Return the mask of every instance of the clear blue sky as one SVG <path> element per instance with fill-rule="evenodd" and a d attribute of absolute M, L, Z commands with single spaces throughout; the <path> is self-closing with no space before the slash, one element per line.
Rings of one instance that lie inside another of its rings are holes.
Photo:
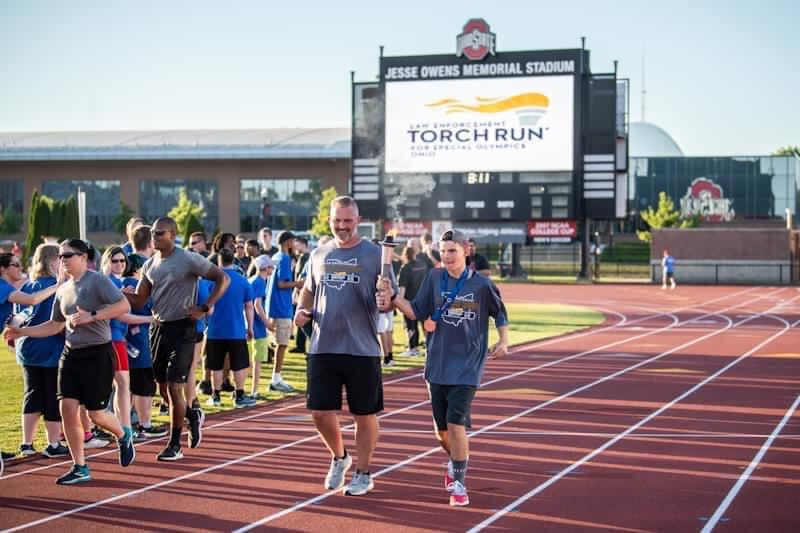
<path fill-rule="evenodd" d="M 350 126 L 349 70 L 354 70 L 359 81 L 376 78 L 379 45 L 385 45 L 385 55 L 454 53 L 455 36 L 469 17 L 483 17 L 491 24 L 500 51 L 580 47 L 580 37 L 586 35 L 594 72 L 611 71 L 614 58 L 620 61 L 620 75 L 632 79 L 631 119 L 641 119 L 642 57 L 646 58 L 647 118 L 672 134 L 687 155 L 763 154 L 789 144 L 800 144 L 800 31 L 800 12 L 795 1 L 785 0 L 560 1 L 556 2 L 463 0 L 343 1 L 82 1 L 0 0 L 0 131 L 36 131 L 304 127 Z"/>

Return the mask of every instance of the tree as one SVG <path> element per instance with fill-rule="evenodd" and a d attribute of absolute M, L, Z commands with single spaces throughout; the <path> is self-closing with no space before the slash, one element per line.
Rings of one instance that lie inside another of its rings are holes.
<path fill-rule="evenodd" d="M 12 205 L 7 205 L 3 211 L 2 216 L 2 220 L 0 223 L 0 233 L 7 234 L 14 234 L 20 232 L 21 218 Z"/>
<path fill-rule="evenodd" d="M 77 203 L 75 197 L 71 195 L 65 201 L 55 200 L 34 190 L 32 199 L 27 234 L 25 242 L 25 262 L 31 256 L 44 237 L 53 237 L 59 240 L 70 238 L 77 238 L 79 234 L 78 212 Z"/>
<path fill-rule="evenodd" d="M 136 215 L 132 208 L 120 200 L 120 210 L 113 220 L 112 224 L 115 231 L 121 235 L 125 235 L 127 223 L 130 218 Z"/>
<path fill-rule="evenodd" d="M 698 226 L 700 217 L 696 215 L 686 217 L 682 217 L 680 212 L 675 209 L 674 201 L 663 191 L 659 193 L 659 201 L 657 211 L 650 207 L 641 213 L 642 219 L 648 224 L 651 229 L 670 228 L 689 228 Z M 636 231 L 639 239 L 646 242 L 651 242 L 652 236 L 650 231 Z"/>
<path fill-rule="evenodd" d="M 188 236 L 193 232 L 188 230 L 191 227 L 201 226 L 197 229 L 192 231 L 201 231 L 203 230 L 201 222 L 206 216 L 202 207 L 192 202 L 187 193 L 185 188 L 181 188 L 179 192 L 178 205 L 168 212 L 168 216 L 175 220 L 178 227 L 178 234 L 184 238 L 183 242 L 187 242 Z"/>
<path fill-rule="evenodd" d="M 800 145 L 788 145 L 790 146 L 782 147 L 775 151 L 774 155 L 783 156 L 791 156 L 800 157 Z"/>
<path fill-rule="evenodd" d="M 330 206 L 332 201 L 339 195 L 334 187 L 331 187 L 322 191 L 319 203 L 317 214 L 313 219 L 310 233 L 316 237 L 319 238 L 325 235 L 332 236 L 332 233 L 329 226 Z"/>

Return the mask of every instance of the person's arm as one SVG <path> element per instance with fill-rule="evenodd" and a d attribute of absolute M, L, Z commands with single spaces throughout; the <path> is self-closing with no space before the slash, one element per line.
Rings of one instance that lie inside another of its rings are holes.
<path fill-rule="evenodd" d="M 299 327 L 303 327 L 311 320 L 312 316 L 311 309 L 313 305 L 314 295 L 305 285 L 300 291 L 300 295 L 298 299 L 298 304 L 293 322 Z"/>
<path fill-rule="evenodd" d="M 59 285 L 58 282 L 46 288 L 30 294 L 19 290 L 10 293 L 7 298 L 7 301 L 19 305 L 30 306 L 37 305 L 51 296 L 55 293 Z"/>
<path fill-rule="evenodd" d="M 148 278 L 143 274 L 135 289 L 129 286 L 123 287 L 121 290 L 132 308 L 143 308 L 151 294 L 152 286 Z"/>
<path fill-rule="evenodd" d="M 116 319 L 120 321 L 130 325 L 137 325 L 148 324 L 152 323 L 153 317 L 150 315 L 141 315 L 130 313 L 126 313 Z"/>
<path fill-rule="evenodd" d="M 9 341 L 17 339 L 21 337 L 37 337 L 37 338 L 54 336 L 60 333 L 65 328 L 65 322 L 56 321 L 51 319 L 39 325 L 26 327 L 16 327 L 8 325 L 5 330 L 5 338 Z"/>
<path fill-rule="evenodd" d="M 254 310 L 252 300 L 245 303 L 244 309 L 247 325 L 247 338 L 251 340 L 254 336 L 253 326 L 254 318 Z"/>
<path fill-rule="evenodd" d="M 207 300 L 204 304 L 194 306 L 189 309 L 188 314 L 189 318 L 195 320 L 199 320 L 208 313 L 203 309 L 213 307 L 229 286 L 230 280 L 226 273 L 219 268 L 212 265 L 203 278 L 214 282 L 214 286 L 212 291 Z"/>
<path fill-rule="evenodd" d="M 499 337 L 498 341 L 491 349 L 488 357 L 491 359 L 495 359 L 503 357 L 508 354 L 508 346 L 509 342 L 508 337 L 508 325 L 497 326 Z"/>
<path fill-rule="evenodd" d="M 67 317 L 73 327 L 76 327 L 98 321 L 116 319 L 129 312 L 131 308 L 127 298 L 122 298 L 117 301 L 97 311 L 93 314 L 78 307 L 76 312 Z"/>
<path fill-rule="evenodd" d="M 266 312 L 261 302 L 261 298 L 255 298 L 253 306 L 255 314 L 256 314 L 266 327 L 269 321 Z"/>

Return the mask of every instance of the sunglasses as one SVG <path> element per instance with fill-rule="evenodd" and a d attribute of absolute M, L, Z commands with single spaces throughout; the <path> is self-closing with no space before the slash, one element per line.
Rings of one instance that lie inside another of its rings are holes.
<path fill-rule="evenodd" d="M 8 267 L 15 267 L 20 268 L 23 266 L 19 263 L 9 263 Z"/>
<path fill-rule="evenodd" d="M 163 236 L 169 230 L 153 230 L 152 233 L 154 236 L 159 237 Z"/>
<path fill-rule="evenodd" d="M 192 241 L 190 242 L 190 246 L 195 246 L 202 243 L 204 241 L 198 240 L 196 241 Z"/>
<path fill-rule="evenodd" d="M 66 253 L 59 254 L 58 257 L 63 260 L 72 258 L 74 256 L 79 256 L 84 254 L 77 252 L 64 252 Z"/>
<path fill-rule="evenodd" d="M 112 259 L 110 262 L 113 264 L 125 264 L 127 260 L 123 259 Z"/>

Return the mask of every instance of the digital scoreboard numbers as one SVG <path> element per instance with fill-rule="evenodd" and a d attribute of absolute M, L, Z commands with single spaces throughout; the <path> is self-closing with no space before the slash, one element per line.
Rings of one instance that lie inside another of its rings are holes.
<path fill-rule="evenodd" d="M 421 213 L 424 218 L 451 218 L 459 220 L 516 220 L 529 218 L 531 204 L 528 200 L 528 186 L 524 184 L 508 183 L 501 183 L 498 174 L 484 171 L 473 171 L 443 179 L 440 175 L 436 180 L 436 185 L 427 197 L 421 201 Z"/>

